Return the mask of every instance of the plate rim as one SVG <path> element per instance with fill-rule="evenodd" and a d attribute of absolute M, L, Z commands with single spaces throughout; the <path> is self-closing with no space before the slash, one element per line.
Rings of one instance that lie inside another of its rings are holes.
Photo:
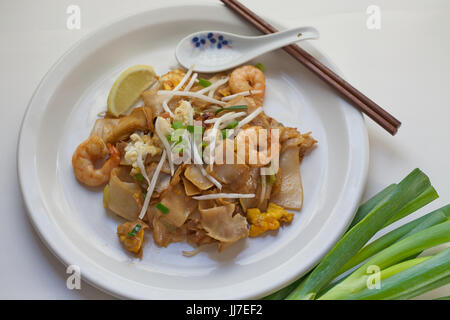
<path fill-rule="evenodd" d="M 61 247 L 68 244 L 57 244 L 53 241 L 51 236 L 41 231 L 46 221 L 40 221 L 36 211 L 32 210 L 33 203 L 24 173 L 26 167 L 30 165 L 21 155 L 25 153 L 28 142 L 24 133 L 31 114 L 32 108 L 38 94 L 53 72 L 67 56 L 85 41 L 94 37 L 109 27 L 127 20 L 162 10 L 187 7 L 194 7 L 225 8 L 223 4 L 210 4 L 197 1 L 185 5 L 175 4 L 164 5 L 122 16 L 102 24 L 79 39 L 55 61 L 42 78 L 31 96 L 21 122 L 16 154 L 17 162 L 17 171 L 20 188 L 29 219 L 40 239 L 55 257 L 67 267 L 70 263 L 70 253 L 62 252 Z M 351 204 L 347 205 L 348 211 L 355 212 L 360 202 L 368 176 L 369 160 L 369 144 L 368 133 L 362 113 L 353 108 L 352 111 L 344 112 L 344 117 L 353 116 L 356 120 L 359 114 L 360 121 L 353 123 L 353 127 L 347 126 L 347 130 L 354 130 L 359 131 L 361 142 L 361 167 L 359 171 L 359 179 L 355 188 L 357 192 Z M 330 250 L 343 234 L 353 218 L 354 214 L 348 214 L 344 226 L 335 236 L 329 239 L 328 245 L 320 248 L 321 253 L 316 256 L 306 269 L 276 282 L 271 290 L 248 296 L 241 296 L 236 299 L 252 299 L 262 297 L 290 284 L 301 275 L 307 272 Z M 109 283 L 100 280 L 87 272 L 83 272 L 82 278 L 93 286 L 106 293 L 119 298 L 144 298 L 143 296 L 131 294 L 130 290 L 125 294 L 118 288 Z M 310 44 L 307 45 L 320 54 L 330 68 L 342 76 L 342 72 L 338 69 L 327 55 Z M 340 98 L 339 104 L 349 104 Z M 92 273 L 98 270 L 87 269 Z M 35 191 L 39 197 L 41 192 Z M 283 24 L 275 23 L 284 28 Z"/>

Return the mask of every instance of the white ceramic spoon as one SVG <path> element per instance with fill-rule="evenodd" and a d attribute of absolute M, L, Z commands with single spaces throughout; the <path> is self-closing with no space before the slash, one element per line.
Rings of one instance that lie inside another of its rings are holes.
<path fill-rule="evenodd" d="M 319 33 L 314 27 L 298 27 L 292 29 L 262 36 L 245 36 L 219 31 L 202 31 L 191 34 L 179 42 L 175 52 L 176 58 L 180 64 L 186 68 L 190 68 L 194 64 L 194 71 L 208 73 L 217 72 L 233 68 L 267 52 L 280 48 L 295 42 L 310 39 L 318 39 Z"/>

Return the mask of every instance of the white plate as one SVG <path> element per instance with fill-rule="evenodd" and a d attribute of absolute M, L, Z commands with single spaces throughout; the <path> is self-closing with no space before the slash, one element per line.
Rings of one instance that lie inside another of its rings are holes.
<path fill-rule="evenodd" d="M 18 150 L 18 163 L 20 183 L 31 220 L 43 240 L 54 254 L 66 265 L 72 264 L 80 266 L 83 279 L 118 297 L 153 299 L 242 299 L 262 297 L 288 284 L 307 271 L 332 247 L 350 222 L 361 197 L 368 165 L 368 141 L 362 115 L 342 100 L 316 77 L 281 50 L 258 58 L 266 67 L 267 87 L 265 111 L 286 125 L 298 127 L 302 132 L 312 131 L 319 143 L 317 148 L 301 165 L 304 187 L 304 206 L 291 225 L 284 227 L 282 231 L 259 238 L 243 240 L 219 255 L 212 249 L 189 259 L 181 255 L 181 250 L 192 249 L 188 244 L 172 244 L 167 248 L 157 248 L 148 237 L 142 261 L 135 259 L 124 251 L 116 236 L 116 227 L 120 221 L 102 208 L 101 189 L 90 190 L 77 183 L 71 167 L 71 156 L 77 145 L 87 138 L 97 114 L 105 108 L 107 94 L 114 80 L 123 69 L 135 64 L 151 64 L 160 75 L 176 64 L 174 52 L 177 42 L 188 34 L 199 30 L 210 29 L 250 35 L 257 33 L 222 5 L 191 5 L 153 10 L 135 15 L 106 26 L 79 42 L 56 63 L 41 82 L 30 102 L 23 123 Z M 307 43 L 301 44 L 315 56 L 331 66 L 328 60 Z"/>

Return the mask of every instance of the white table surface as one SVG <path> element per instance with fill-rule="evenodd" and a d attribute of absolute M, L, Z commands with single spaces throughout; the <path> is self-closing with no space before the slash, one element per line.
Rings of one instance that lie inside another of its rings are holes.
<path fill-rule="evenodd" d="M 370 140 L 370 166 L 364 200 L 390 183 L 398 181 L 417 166 L 428 174 L 441 197 L 409 218 L 416 217 L 450 202 L 450 58 L 450 39 L 447 34 L 450 29 L 450 1 L 444 0 L 339 0 L 308 1 L 304 0 L 243 0 L 242 2 L 259 14 L 280 21 L 288 26 L 313 25 L 321 31 L 321 39 L 314 44 L 329 56 L 341 70 L 349 82 L 394 114 L 403 124 L 398 134 L 393 138 L 369 120 L 366 121 Z M 67 290 L 65 268 L 41 242 L 28 220 L 17 179 L 16 148 L 21 121 L 28 102 L 39 81 L 58 57 L 83 36 L 102 25 L 126 15 L 168 4 L 185 3 L 190 1 L 158 0 L 95 0 L 43 0 L 37 1 L 15 0 L 0 0 L 0 83 L 1 115 L 0 166 L 2 173 L 0 181 L 0 214 L 2 218 L 2 231 L 0 235 L 0 299 L 110 299 L 110 296 L 84 282 L 80 290 Z M 368 30 L 366 8 L 374 3 L 381 8 L 381 30 Z M 66 29 L 67 7 L 74 4 L 81 8 L 81 30 Z M 421 297 L 433 298 L 450 294 L 450 284 Z M 219 1 L 205 0 L 205 4 Z"/>

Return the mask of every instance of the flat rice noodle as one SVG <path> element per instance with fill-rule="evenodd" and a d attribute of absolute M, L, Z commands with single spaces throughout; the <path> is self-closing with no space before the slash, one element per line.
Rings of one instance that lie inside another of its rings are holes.
<path fill-rule="evenodd" d="M 161 158 L 161 154 L 155 156 L 151 156 L 149 153 L 146 158 L 144 163 L 146 168 L 149 166 L 153 166 L 153 163 L 155 163 L 155 169 L 156 167 L 156 166 L 159 162 Z M 169 162 L 165 160 L 161 168 L 161 172 L 168 174 L 171 174 Z"/>
<path fill-rule="evenodd" d="M 259 168 L 252 168 L 244 164 L 224 164 L 222 165 L 215 165 L 212 171 L 208 171 L 213 177 L 220 181 L 223 185 L 222 192 L 229 193 L 240 193 L 244 194 L 255 193 L 257 188 L 257 180 L 259 173 Z"/>
<path fill-rule="evenodd" d="M 204 200 L 198 201 L 198 209 L 201 210 L 217 207 L 216 200 L 210 199 L 208 200 Z"/>
<path fill-rule="evenodd" d="M 248 236 L 248 224 L 246 218 L 239 214 L 233 215 L 235 208 L 235 204 L 229 204 L 229 205 L 200 210 L 201 218 L 201 223 L 203 227 L 207 232 L 208 236 L 222 242 L 231 243 Z"/>
<path fill-rule="evenodd" d="M 188 243 L 199 246 L 205 244 L 206 244 L 218 241 L 208 236 L 206 232 L 201 224 L 201 216 L 199 210 L 194 210 L 187 220 L 185 224 L 186 232 L 186 239 Z"/>
<path fill-rule="evenodd" d="M 161 213 L 158 209 L 158 214 L 163 221 L 175 226 L 175 227 L 179 227 L 183 225 L 190 214 L 196 209 L 197 205 L 197 201 L 185 195 L 184 187 L 180 183 L 173 186 L 167 191 L 164 194 L 160 201 L 160 203 L 167 207 L 169 209 L 169 213 L 165 214 Z M 153 210 L 157 210 L 156 208 Z"/>
<path fill-rule="evenodd" d="M 128 182 L 120 177 L 125 175 L 125 173 L 123 167 L 112 169 L 109 185 L 109 199 L 107 205 L 107 207 L 116 214 L 130 221 L 134 221 L 138 218 L 144 198 L 140 187 L 134 182 Z"/>
<path fill-rule="evenodd" d="M 186 237 L 186 232 L 185 228 L 178 228 L 163 220 L 159 217 L 155 217 L 152 222 L 153 230 L 153 237 L 154 241 L 158 246 L 167 247 L 169 243 L 184 241 Z"/>
<path fill-rule="evenodd" d="M 271 201 L 278 205 L 282 206 L 284 208 L 294 210 L 300 210 L 302 206 L 303 198 L 302 182 L 301 179 L 300 171 L 299 146 L 288 148 L 281 152 L 280 161 L 281 179 L 277 179 L 277 181 L 280 185 L 277 194 L 272 194 Z"/>
<path fill-rule="evenodd" d="M 272 185 L 267 180 L 266 176 L 261 176 L 261 179 L 266 179 L 265 191 L 263 195 L 262 193 L 263 189 L 262 187 L 262 183 L 258 183 L 258 187 L 256 192 L 255 193 L 255 201 L 251 203 L 251 204 L 255 205 L 251 208 L 256 208 L 260 209 L 261 212 L 266 212 L 269 201 L 271 195 Z"/>
<path fill-rule="evenodd" d="M 280 138 L 280 142 L 282 145 L 282 151 L 288 148 L 298 146 L 299 148 L 299 153 L 300 161 L 308 153 L 314 148 L 317 141 L 311 136 L 311 132 L 306 133 L 302 135 L 297 129 L 293 128 L 286 127 L 281 130 Z"/>
<path fill-rule="evenodd" d="M 154 116 L 155 117 L 159 116 L 161 113 L 165 112 L 162 105 L 163 102 L 167 97 L 163 95 L 158 95 L 157 92 L 160 88 L 160 84 L 158 81 L 158 84 L 153 86 L 149 89 L 145 91 L 141 94 L 141 97 L 143 101 L 145 106 L 151 108 Z"/>
<path fill-rule="evenodd" d="M 199 189 L 186 178 L 181 176 L 185 190 L 186 195 L 188 196 L 192 196 L 197 195 L 201 193 L 201 190 Z"/>
<path fill-rule="evenodd" d="M 120 118 L 110 119 L 98 119 L 95 124 L 91 134 L 97 134 L 103 139 L 105 143 L 115 143 L 119 141 L 128 139 L 130 135 L 137 131 L 153 130 L 152 116 L 152 112 L 151 108 L 145 107 L 140 107 L 135 109 L 128 115 Z"/>
<path fill-rule="evenodd" d="M 200 169 L 195 165 L 190 165 L 188 166 L 187 166 L 184 172 L 184 176 L 193 184 L 198 188 L 201 190 L 206 190 L 212 187 L 214 184 L 203 175 Z"/>
<path fill-rule="evenodd" d="M 160 194 L 164 191 L 168 189 L 170 185 L 171 178 L 170 174 L 160 172 L 154 191 Z"/>
<path fill-rule="evenodd" d="M 113 131 L 114 129 L 118 124 L 120 120 L 120 118 L 104 118 L 100 119 L 97 119 L 91 132 L 90 136 L 96 135 L 103 139 L 105 141 L 110 137 L 113 135 Z"/>
<path fill-rule="evenodd" d="M 159 174 L 154 190 L 155 192 L 159 194 L 168 189 L 170 185 L 171 177 L 170 173 L 171 172 L 167 173 L 161 171 Z M 156 170 L 157 164 L 158 163 L 152 162 L 151 164 L 146 167 L 147 176 L 148 176 L 150 180 L 151 180 Z M 145 184 L 144 184 L 147 189 L 148 185 L 144 179 Z M 153 199 L 156 195 L 155 194 L 151 196 Z"/>
<path fill-rule="evenodd" d="M 131 164 L 126 161 L 125 158 L 125 153 L 126 155 L 125 149 L 128 144 L 127 142 L 121 141 L 123 142 L 119 142 L 115 145 L 118 150 L 120 154 L 120 165 L 123 166 L 131 166 Z"/>

